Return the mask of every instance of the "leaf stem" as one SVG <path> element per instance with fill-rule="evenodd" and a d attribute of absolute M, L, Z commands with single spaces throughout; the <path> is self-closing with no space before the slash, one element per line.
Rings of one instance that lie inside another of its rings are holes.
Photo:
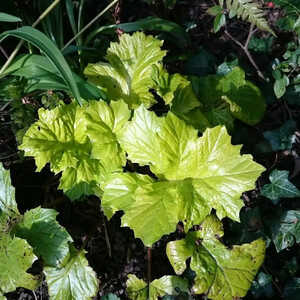
<path fill-rule="evenodd" d="M 147 278 L 149 287 L 148 292 L 148 294 L 150 290 L 151 276 L 152 272 L 151 268 L 152 260 L 152 249 L 151 247 L 147 247 L 147 266 L 148 264 L 147 269 Z M 149 298 L 149 293 L 148 295 L 148 300 Z"/>
<path fill-rule="evenodd" d="M 71 39 L 69 40 L 61 50 L 62 52 L 65 49 L 75 40 L 85 31 L 96 21 L 107 11 L 115 4 L 120 0 L 114 0 L 94 18 L 84 27 Z"/>
<path fill-rule="evenodd" d="M 9 57 L 6 62 L 2 67 L 0 71 L 0 73 L 1 75 L 4 71 L 9 65 L 15 57 L 22 46 L 24 42 L 23 40 L 20 40 L 16 47 Z M 43 19 L 47 16 L 60 1 L 61 0 L 55 0 L 37 19 L 32 25 L 32 27 L 36 27 L 41 21 Z"/>

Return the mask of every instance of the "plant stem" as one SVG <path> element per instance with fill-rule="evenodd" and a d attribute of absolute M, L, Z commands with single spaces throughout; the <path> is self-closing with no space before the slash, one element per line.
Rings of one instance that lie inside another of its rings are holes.
<path fill-rule="evenodd" d="M 62 51 L 66 48 L 75 40 L 85 31 L 96 21 L 107 11 L 115 4 L 119 1 L 118 0 L 114 0 L 103 10 L 94 18 L 84 27 L 71 39 L 69 40 L 61 50 Z"/>
<path fill-rule="evenodd" d="M 2 67 L 0 71 L 0 73 L 1 75 L 4 71 L 9 65 L 15 57 L 20 49 L 24 42 L 23 40 L 20 40 L 16 47 L 9 57 L 6 62 Z M 43 19 L 47 16 L 60 1 L 61 0 L 55 0 L 38 18 L 32 25 L 32 27 L 36 27 L 41 21 Z"/>
<path fill-rule="evenodd" d="M 110 241 L 108 232 L 106 224 L 106 221 L 104 217 L 103 218 L 103 224 L 105 236 L 105 239 L 107 247 L 109 258 L 111 258 L 112 257 L 112 253 Z"/>
<path fill-rule="evenodd" d="M 149 286 L 151 282 L 151 277 L 152 269 L 151 271 L 152 255 L 152 249 L 151 247 L 147 247 L 147 261 L 148 265 L 147 270 L 147 276 Z"/>
<path fill-rule="evenodd" d="M 265 81 L 266 81 L 266 79 L 263 74 L 260 70 L 253 58 L 248 49 L 249 41 L 250 43 L 251 38 L 256 31 L 257 30 L 252 30 L 254 29 L 254 25 L 252 23 L 249 30 L 249 33 L 246 41 L 244 45 L 241 43 L 236 39 L 225 29 L 225 34 L 242 49 L 253 66 L 256 70 L 259 77 Z"/>

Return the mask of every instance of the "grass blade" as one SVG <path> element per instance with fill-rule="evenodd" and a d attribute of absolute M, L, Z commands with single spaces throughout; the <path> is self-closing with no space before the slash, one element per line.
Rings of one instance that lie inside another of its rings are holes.
<path fill-rule="evenodd" d="M 12 15 L 1 12 L 0 13 L 0 22 L 20 22 L 23 21 L 19 18 Z"/>
<path fill-rule="evenodd" d="M 11 30 L 0 34 L 0 41 L 1 41 L 10 36 L 16 37 L 26 41 L 32 44 L 41 50 L 48 58 L 57 69 L 76 100 L 81 104 L 81 100 L 79 91 L 76 83 L 73 77 L 72 72 L 69 66 L 60 51 L 52 41 L 44 34 L 36 29 L 28 26 L 24 26 L 16 30 Z"/>

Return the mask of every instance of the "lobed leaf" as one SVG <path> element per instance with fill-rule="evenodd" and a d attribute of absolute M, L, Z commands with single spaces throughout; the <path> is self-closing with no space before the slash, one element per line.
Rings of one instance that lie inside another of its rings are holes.
<path fill-rule="evenodd" d="M 44 272 L 46 276 L 46 280 L 50 297 L 53 300 L 85 300 L 92 299 L 96 294 L 98 290 L 98 283 L 97 278 L 95 273 L 89 265 L 87 260 L 84 254 L 84 250 L 78 251 L 73 247 L 70 247 L 70 255 L 68 260 L 62 268 L 46 267 L 44 268 Z"/>
<path fill-rule="evenodd" d="M 56 220 L 57 212 L 51 209 L 45 209 L 38 207 L 25 213 L 22 221 L 18 223 L 15 229 L 15 235 L 26 240 L 32 246 L 35 253 L 43 258 L 45 265 L 50 266 L 58 266 L 62 263 L 64 259 L 69 253 L 69 242 L 72 242 L 72 238 L 68 233 Z"/>
<path fill-rule="evenodd" d="M 242 192 L 254 188 L 255 181 L 264 168 L 252 161 L 252 155 L 240 155 L 240 146 L 232 146 L 228 135 L 224 126 L 206 130 L 202 137 L 198 138 L 196 130 L 179 119 L 171 112 L 164 118 L 159 118 L 141 106 L 135 112 L 134 118 L 124 128 L 119 137 L 121 146 L 127 153 L 129 159 L 142 165 L 149 165 L 152 172 L 160 179 L 156 182 L 146 175 L 120 174 L 112 174 L 107 180 L 103 186 L 104 193 L 102 201 L 105 213 L 110 217 L 117 210 L 124 210 L 125 214 L 122 218 L 122 225 L 131 227 L 134 231 L 136 236 L 141 238 L 148 247 L 163 235 L 172 232 L 179 221 L 185 222 L 187 231 L 193 224 L 199 224 L 210 212 L 214 208 L 221 219 L 227 216 L 235 220 L 239 221 L 239 212 L 244 203 L 240 198 Z"/>
<path fill-rule="evenodd" d="M 273 203 L 276 204 L 279 202 L 280 198 L 291 198 L 300 197 L 300 190 L 290 182 L 288 178 L 290 172 L 286 171 L 281 171 L 276 169 L 271 172 L 271 173 L 269 177 L 271 183 L 269 184 L 264 185 L 260 194 L 272 200 Z"/>
<path fill-rule="evenodd" d="M 0 296 L 6 293 L 14 291 L 18 287 L 22 287 L 33 290 L 38 286 L 39 280 L 32 275 L 27 272 L 36 258 L 30 245 L 24 240 L 17 237 L 10 237 L 10 235 L 2 235 L 0 241 Z"/>
<path fill-rule="evenodd" d="M 261 240 L 257 240 L 249 244 L 244 244 L 241 246 L 234 246 L 230 250 L 218 240 L 223 234 L 222 223 L 215 217 L 210 214 L 201 225 L 200 230 L 195 232 L 190 232 L 184 240 L 169 242 L 167 246 L 167 255 L 174 269 L 177 274 L 182 274 L 186 267 L 186 260 L 191 257 L 190 267 L 196 274 L 193 290 L 196 294 L 207 293 L 209 299 L 224 300 L 230 300 L 236 297 L 244 297 L 249 289 L 258 270 L 263 261 L 265 252 L 265 243 Z"/>
<path fill-rule="evenodd" d="M 92 101 L 86 109 L 84 114 L 86 121 L 86 132 L 92 144 L 91 154 L 91 158 L 100 160 L 102 165 L 107 172 L 117 170 L 126 164 L 125 152 L 121 148 L 118 141 L 117 136 L 120 131 L 128 120 L 131 114 L 125 102 L 121 101 L 116 102 L 112 101 L 109 105 L 102 101 Z"/>
<path fill-rule="evenodd" d="M 52 110 L 46 110 L 42 108 L 39 111 L 39 120 L 32 125 L 26 133 L 23 139 L 23 143 L 19 148 L 25 152 L 25 156 L 34 156 L 38 172 L 50 161 L 51 170 L 55 173 L 63 172 L 60 185 L 60 189 L 66 190 L 71 189 L 74 184 L 84 182 L 98 181 L 103 168 L 98 160 L 90 158 L 91 148 L 91 144 L 85 133 L 85 122 L 83 116 L 83 108 L 79 107 L 75 102 L 69 105 L 61 105 Z"/>
<path fill-rule="evenodd" d="M 10 173 L 7 169 L 6 171 L 1 163 L 0 165 L 0 216 L 5 214 L 6 215 L 12 215 L 19 214 L 17 207 L 17 204 L 15 200 L 15 190 L 13 186 L 11 184 Z"/>
<path fill-rule="evenodd" d="M 132 108 L 137 108 L 142 102 L 148 107 L 156 102 L 150 90 L 154 84 L 152 80 L 152 67 L 159 64 L 167 52 L 160 49 L 163 42 L 150 35 L 146 36 L 143 32 L 137 32 L 132 35 L 124 34 L 120 37 L 120 43 L 111 43 L 106 56 L 108 63 L 104 62 L 100 62 L 95 64 L 89 64 L 84 72 L 91 82 L 105 89 L 109 99 L 116 100 L 123 100 Z"/>
<path fill-rule="evenodd" d="M 289 247 L 291 247 L 296 243 L 300 243 L 300 212 L 295 210 L 291 210 L 287 211 L 282 211 L 276 212 L 271 220 L 267 221 L 267 226 L 269 230 L 271 237 L 277 251 L 277 253 Z"/>
<path fill-rule="evenodd" d="M 177 295 L 179 290 L 184 292 L 188 291 L 188 283 L 186 280 L 176 276 L 164 276 L 151 282 L 149 288 L 145 281 L 138 278 L 135 275 L 129 274 L 128 279 L 126 283 L 127 288 L 126 290 L 128 295 L 131 300 L 156 300 L 160 297 L 167 295 Z"/>

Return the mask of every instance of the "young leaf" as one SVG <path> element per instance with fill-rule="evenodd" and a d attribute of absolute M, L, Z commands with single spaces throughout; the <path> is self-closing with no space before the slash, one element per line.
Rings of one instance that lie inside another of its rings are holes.
<path fill-rule="evenodd" d="M 81 104 L 81 100 L 78 88 L 76 83 L 74 79 L 70 68 L 63 56 L 59 50 L 53 42 L 44 34 L 38 30 L 29 26 L 25 26 L 14 30 L 7 31 L 0 34 L 0 42 L 9 36 L 13 36 L 24 40 L 32 44 L 41 50 L 48 58 L 52 62 L 59 72 L 61 76 L 71 91 L 75 99 Z"/>
<path fill-rule="evenodd" d="M 128 295 L 131 300 L 156 300 L 160 297 L 167 295 L 177 295 L 178 291 L 188 292 L 188 283 L 186 280 L 176 276 L 164 276 L 151 282 L 148 288 L 147 283 L 140 279 L 135 276 L 136 275 L 129 274 L 128 279 L 126 283 L 127 288 L 126 290 Z"/>
<path fill-rule="evenodd" d="M 214 20 L 214 32 L 217 33 L 226 23 L 226 17 L 224 13 L 222 12 L 218 14 L 217 14 Z"/>
<path fill-rule="evenodd" d="M 38 286 L 39 282 L 37 278 L 30 274 L 25 272 L 30 268 L 32 264 L 36 259 L 32 249 L 28 243 L 24 240 L 16 237 L 13 238 L 8 235 L 2 235 L 0 241 L 0 295 L 3 294 L 14 291 L 18 287 L 22 287 L 33 290 Z"/>
<path fill-rule="evenodd" d="M 281 171 L 276 169 L 271 172 L 271 173 L 269 177 L 271 183 L 269 184 L 264 185 L 260 194 L 272 200 L 273 203 L 276 204 L 279 202 L 280 198 L 291 198 L 300 197 L 300 190 L 291 183 L 288 178 L 290 172 L 286 171 Z"/>
<path fill-rule="evenodd" d="M 213 16 L 215 16 L 221 13 L 222 13 L 223 10 L 221 6 L 220 5 L 216 5 L 212 7 L 210 7 L 207 11 L 207 13 Z"/>
<path fill-rule="evenodd" d="M 57 212 L 51 209 L 45 209 L 38 207 L 25 213 L 22 221 L 16 226 L 15 231 L 16 236 L 27 240 L 28 243 L 32 246 L 35 253 L 43 258 L 45 265 L 55 267 L 60 265 L 69 252 L 69 242 L 72 242 L 72 238 L 68 233 L 56 220 Z"/>
<path fill-rule="evenodd" d="M 17 204 L 15 200 L 15 190 L 13 186 L 11 184 L 10 173 L 7 169 L 6 171 L 1 163 L 0 165 L 0 216 L 3 214 L 9 215 L 14 214 L 19 214 L 17 207 Z"/>
<path fill-rule="evenodd" d="M 44 272 L 46 276 L 46 281 L 48 286 L 50 298 L 53 300 L 89 300 L 93 298 L 96 294 L 98 290 L 98 283 L 96 275 L 92 268 L 88 266 L 88 262 L 84 254 L 84 250 L 78 251 L 73 247 L 71 245 L 70 250 L 70 256 L 67 262 L 61 268 L 45 267 Z"/>
<path fill-rule="evenodd" d="M 176 117 L 173 113 L 169 112 L 166 118 L 159 118 L 141 106 L 135 113 L 134 119 L 125 126 L 119 137 L 121 146 L 127 153 L 129 159 L 142 165 L 150 165 L 151 170 L 161 180 L 157 182 L 150 182 L 149 176 L 143 183 L 132 174 L 113 174 L 103 186 L 104 192 L 102 202 L 107 211 L 110 206 L 110 214 L 117 210 L 124 210 L 125 214 L 122 219 L 123 226 L 130 226 L 134 231 L 136 236 L 141 238 L 146 245 L 150 246 L 163 235 L 173 231 L 178 221 L 186 221 L 186 230 L 194 224 L 198 224 L 215 208 L 220 219 L 226 216 L 239 221 L 239 211 L 243 205 L 240 197 L 242 192 L 254 188 L 255 180 L 264 169 L 259 165 L 253 162 L 250 155 L 240 155 L 240 146 L 232 146 L 228 135 L 224 127 L 217 127 L 206 131 L 200 139 L 197 135 L 197 131 Z"/>
<path fill-rule="evenodd" d="M 217 239 L 223 236 L 223 232 L 222 223 L 215 217 L 211 215 L 207 217 L 201 225 L 200 231 L 190 232 L 184 240 L 169 242 L 167 246 L 167 255 L 174 269 L 177 274 L 182 274 L 186 267 L 186 260 L 191 257 L 190 267 L 196 274 L 195 282 L 192 290 L 197 294 L 207 293 L 209 299 L 222 300 L 230 300 L 236 297 L 244 297 L 249 289 L 254 278 L 259 268 L 263 261 L 265 252 L 265 244 L 263 240 L 257 240 L 249 244 L 244 244 L 240 246 L 234 246 L 230 250 Z"/>
<path fill-rule="evenodd" d="M 59 187 L 65 191 L 69 190 L 76 184 L 83 182 L 90 183 L 94 181 L 98 183 L 105 173 L 104 169 L 99 160 L 91 158 L 92 146 L 90 141 L 86 134 L 86 122 L 84 118 L 84 108 L 80 107 L 75 103 L 67 105 L 63 104 L 52 110 L 39 109 L 39 120 L 32 125 L 26 133 L 23 139 L 23 143 L 19 148 L 25 151 L 25 156 L 34 156 L 38 172 L 44 167 L 46 163 L 50 162 L 51 170 L 56 173 L 62 172 L 61 182 Z"/>
<path fill-rule="evenodd" d="M 274 92 L 278 100 L 280 98 L 285 94 L 286 90 L 286 82 L 285 78 L 281 77 L 283 78 L 280 78 L 275 81 L 274 88 Z"/>
<path fill-rule="evenodd" d="M 100 62 L 95 64 L 89 64 L 85 70 L 85 74 L 91 82 L 105 89 L 109 99 L 115 100 L 119 100 L 123 99 L 131 108 L 137 108 L 142 102 L 148 107 L 156 102 L 149 89 L 153 88 L 152 74 L 153 66 L 158 65 L 165 55 L 166 51 L 161 50 L 162 41 L 156 39 L 150 35 L 146 36 L 143 32 L 136 32 L 131 37 L 128 33 L 122 35 L 119 43 L 111 43 L 107 53 L 106 58 L 109 63 Z"/>

